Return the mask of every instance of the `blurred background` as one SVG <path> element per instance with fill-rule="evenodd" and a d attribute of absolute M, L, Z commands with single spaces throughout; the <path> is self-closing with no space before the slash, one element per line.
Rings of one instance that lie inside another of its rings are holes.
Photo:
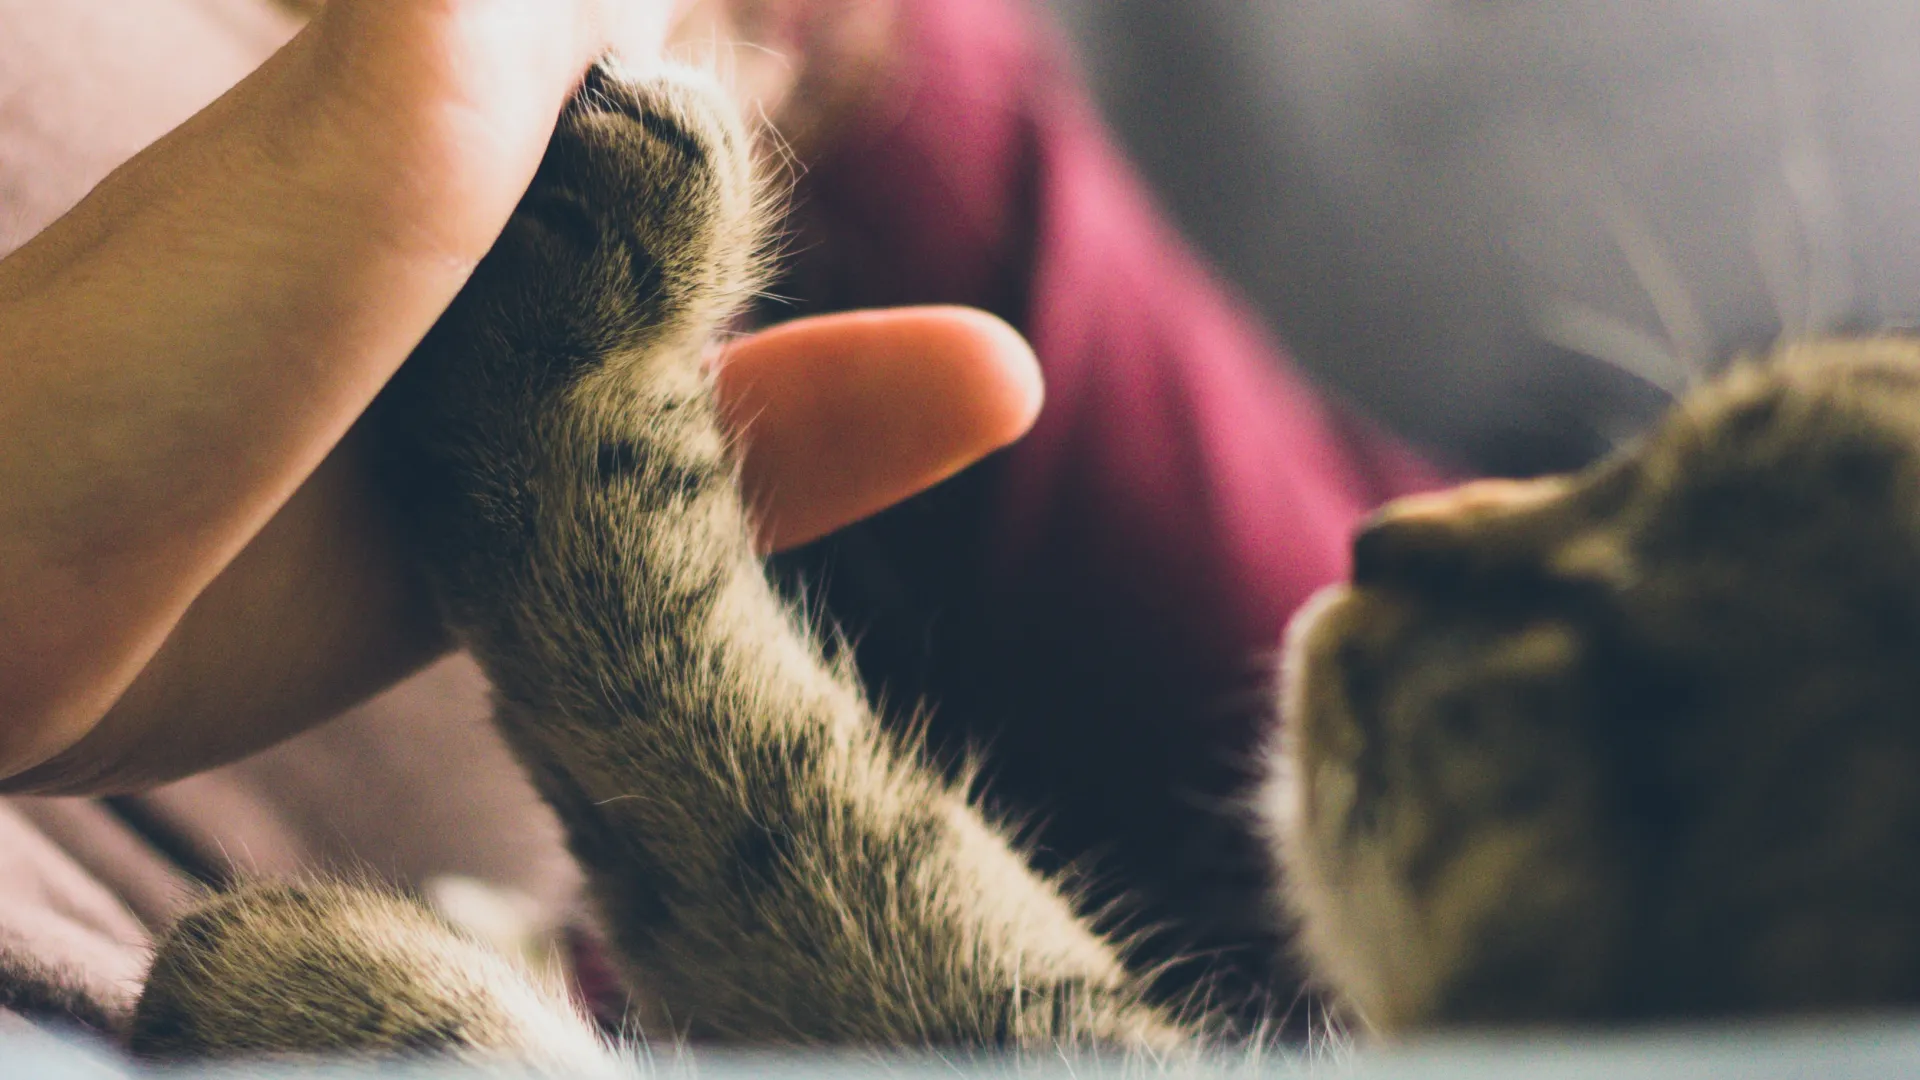
<path fill-rule="evenodd" d="M 1256 306 L 1314 376 L 1432 452 L 1478 471 L 1524 474 L 1579 464 L 1641 427 L 1700 364 L 1791 331 L 1911 322 L 1920 312 L 1920 4 L 1904 0 L 1039 0 L 1053 10 L 1073 38 L 1110 121 L 1177 219 Z"/>

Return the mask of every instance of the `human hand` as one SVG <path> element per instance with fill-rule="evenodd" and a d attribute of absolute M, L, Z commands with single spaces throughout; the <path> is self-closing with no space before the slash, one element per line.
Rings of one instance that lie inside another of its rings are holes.
<path fill-rule="evenodd" d="M 0 642 L 0 772 L 15 789 L 102 790 L 145 784 L 234 757 L 318 721 L 444 647 L 371 501 L 348 428 L 464 280 L 524 188 L 572 81 L 612 38 L 614 24 L 658 24 L 663 6 L 551 0 L 335 0 L 303 34 L 241 86 L 111 177 L 93 196 L 0 268 Z M 956 467 L 1023 425 L 1038 400 L 1030 353 L 983 317 L 914 311 L 787 328 L 737 348 L 721 379 L 753 424 L 746 470 L 767 509 L 769 543 L 814 534 Z M 823 417 L 853 424 L 843 442 L 821 438 Z"/>

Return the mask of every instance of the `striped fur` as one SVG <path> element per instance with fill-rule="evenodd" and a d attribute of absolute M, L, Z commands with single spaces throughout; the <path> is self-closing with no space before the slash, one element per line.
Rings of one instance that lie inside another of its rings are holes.
<path fill-rule="evenodd" d="M 1311 965 L 1359 1017 L 1381 1029 L 1796 1013 L 1920 1004 L 1920 785 L 1920 344 L 1889 338 L 1797 346 L 1697 392 L 1642 445 L 1583 474 L 1520 485 L 1477 485 L 1395 506 L 1356 540 L 1354 579 L 1303 613 L 1291 633 L 1276 768 L 1264 805 Z M 1205 1045 L 1205 1024 L 1152 1006 L 1121 956 L 914 745 L 884 736 L 852 671 L 830 659 L 764 577 L 700 355 L 755 280 L 765 217 L 746 135 L 714 88 L 683 72 L 631 84 L 600 68 L 567 112 L 540 174 L 498 245 L 377 407 L 395 490 L 449 623 L 494 680 L 499 727 L 565 825 L 628 980 L 685 1034 L 737 1043 L 962 1049 L 1096 1047 L 1155 1052 Z M 339 1052 L 509 1058 L 568 1075 L 618 1063 L 565 1003 L 408 901 L 340 886 L 255 885 L 213 900 L 165 940 L 134 1022 L 136 1048 L 155 1056 Z"/>
<path fill-rule="evenodd" d="M 632 84 L 601 67 L 569 108 L 535 182 L 495 249 L 377 406 L 396 491 L 448 621 L 494 681 L 498 725 L 563 823 L 625 970 L 687 1034 L 736 1042 L 900 1047 L 1175 1046 L 1190 1033 L 1144 1000 L 1114 945 L 1095 933 L 956 787 L 881 730 L 852 671 L 827 659 L 801 619 L 767 583 L 701 357 L 711 337 L 754 286 L 766 218 L 746 134 L 720 94 L 698 76 L 678 71 Z M 473 1004 L 475 1024 L 447 1021 L 478 984 L 443 974 L 471 947 L 413 915 L 369 933 L 396 901 L 349 891 L 261 886 L 217 900 L 164 943 L 140 1012 L 136 1046 L 170 1058 L 254 1052 L 515 1053 L 505 1033 L 548 1028 L 495 1020 L 539 999 L 517 987 Z M 297 1006 L 262 1014 L 262 1000 Z"/>
<path fill-rule="evenodd" d="M 1313 966 L 1374 1027 L 1399 1031 L 1469 1024 L 1599 1024 L 1920 1007 L 1920 551 L 1920 340 L 1883 337 L 1792 344 L 1693 393 L 1643 442 L 1581 474 L 1524 483 L 1488 482 L 1391 506 L 1355 542 L 1354 583 L 1332 590 L 1294 622 L 1279 768 L 1267 801 Z"/>

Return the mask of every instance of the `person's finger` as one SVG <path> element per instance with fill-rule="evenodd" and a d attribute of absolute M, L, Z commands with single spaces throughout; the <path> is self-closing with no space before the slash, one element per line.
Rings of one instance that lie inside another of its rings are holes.
<path fill-rule="evenodd" d="M 799 320 L 741 340 L 721 355 L 718 392 L 744 442 L 743 482 L 756 513 L 764 551 L 803 544 L 927 488 L 1022 435 L 1032 424 L 1042 403 L 1043 385 L 1033 351 L 1014 329 L 991 315 L 971 309 L 935 307 L 864 312 Z"/>

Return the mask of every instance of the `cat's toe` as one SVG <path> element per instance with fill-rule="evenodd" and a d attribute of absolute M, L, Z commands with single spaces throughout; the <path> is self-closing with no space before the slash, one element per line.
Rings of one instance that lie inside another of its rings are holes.
<path fill-rule="evenodd" d="M 551 408 L 554 392 L 604 370 L 628 380 L 642 369 L 697 370 L 701 348 L 757 283 L 764 220 L 749 140 L 736 110 L 710 76 L 676 67 L 630 80 L 605 63 L 594 68 L 565 110 L 530 187 L 495 245 L 403 374 L 401 393 L 419 399 L 408 413 L 417 425 L 423 413 L 446 418 L 438 427 L 498 430 L 484 418 L 510 397 L 502 424 Z M 477 436 L 455 433 L 455 441 L 471 443 Z"/>
<path fill-rule="evenodd" d="M 751 287 L 758 268 L 763 209 L 750 140 L 736 108 L 712 77 L 688 69 L 670 68 L 639 78 L 629 77 L 605 61 L 591 70 L 560 119 L 551 147 L 521 210 L 578 247 L 589 241 L 604 266 L 602 276 L 612 278 L 645 304 L 648 322 L 695 325 L 721 316 Z"/>

